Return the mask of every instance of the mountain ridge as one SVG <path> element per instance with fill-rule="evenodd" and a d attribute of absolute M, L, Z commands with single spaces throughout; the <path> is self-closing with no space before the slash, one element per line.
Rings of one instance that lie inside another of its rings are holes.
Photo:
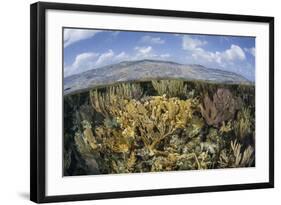
<path fill-rule="evenodd" d="M 141 59 L 143 60 L 131 61 L 123 61 L 119 63 L 105 66 L 89 70 L 81 73 L 68 76 L 64 78 L 64 95 L 66 95 L 84 91 L 99 86 L 103 86 L 120 82 L 135 81 L 146 81 L 156 79 L 180 79 L 188 81 L 204 81 L 212 83 L 239 84 L 251 84 L 251 82 L 241 75 L 231 72 L 218 69 L 208 68 L 198 64 L 181 64 L 171 61 L 164 61 L 148 59 Z"/>

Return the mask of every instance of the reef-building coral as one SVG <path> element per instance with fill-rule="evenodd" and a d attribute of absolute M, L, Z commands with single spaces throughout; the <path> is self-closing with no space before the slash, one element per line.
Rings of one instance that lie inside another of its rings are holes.
<path fill-rule="evenodd" d="M 214 94 L 212 100 L 211 99 L 207 93 L 204 97 L 201 106 L 200 104 L 201 113 L 205 120 L 208 125 L 212 125 L 217 127 L 219 124 L 223 122 L 228 120 L 233 119 L 234 116 L 236 111 L 237 111 L 238 105 L 235 99 L 232 94 L 228 89 L 220 88 Z"/>
<path fill-rule="evenodd" d="M 181 80 L 153 80 L 152 83 L 153 86 L 160 96 L 165 95 L 168 97 L 179 97 L 187 95 L 188 91 L 187 89 L 187 85 Z"/>
<path fill-rule="evenodd" d="M 179 80 L 157 80 L 150 82 L 135 82 L 122 83 L 100 88 L 95 88 L 87 92 L 65 97 L 64 164 L 64 175 L 127 173 L 206 169 L 246 167 L 255 166 L 255 148 L 254 139 L 255 135 L 254 104 L 248 104 L 254 101 L 253 89 L 245 87 L 240 91 L 240 87 L 229 85 L 211 85 L 200 82 L 186 82 Z"/>

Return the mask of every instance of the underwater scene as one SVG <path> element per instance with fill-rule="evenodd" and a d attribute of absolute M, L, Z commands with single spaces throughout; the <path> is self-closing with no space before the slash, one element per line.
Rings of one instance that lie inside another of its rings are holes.
<path fill-rule="evenodd" d="M 153 172 L 255 167 L 255 90 L 254 53 L 255 39 L 251 37 L 216 36 L 143 32 L 77 29 L 68 27 L 64 32 L 64 59 L 63 140 L 63 176 Z"/>

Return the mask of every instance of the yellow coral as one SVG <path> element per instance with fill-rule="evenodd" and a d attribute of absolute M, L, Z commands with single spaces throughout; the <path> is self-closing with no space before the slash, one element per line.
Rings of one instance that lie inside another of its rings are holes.
<path fill-rule="evenodd" d="M 251 133 L 251 129 L 252 125 L 251 118 L 250 110 L 246 108 L 244 108 L 240 111 L 239 111 L 238 115 L 237 119 L 238 118 L 234 125 L 234 129 L 236 136 L 243 140 L 247 134 Z"/>
<path fill-rule="evenodd" d="M 219 132 L 222 133 L 226 133 L 231 131 L 232 129 L 232 123 L 230 120 L 226 125 L 225 122 L 223 122 L 221 127 L 220 128 Z"/>
<path fill-rule="evenodd" d="M 152 152 L 156 145 L 162 140 L 166 137 L 170 135 L 178 128 L 184 128 L 191 121 L 194 109 L 194 103 L 192 99 L 185 100 L 181 100 L 177 98 L 168 98 L 165 96 L 155 96 L 142 103 L 136 100 L 131 100 L 121 109 L 119 113 L 116 117 L 118 120 L 125 136 L 135 135 L 134 129 L 138 129 L 140 133 L 140 137 L 145 145 Z"/>
<path fill-rule="evenodd" d="M 187 85 L 184 84 L 184 81 L 180 80 L 162 80 L 158 81 L 153 79 L 152 84 L 154 88 L 158 93 L 160 95 L 166 95 L 169 97 L 179 97 L 187 95 Z"/>
<path fill-rule="evenodd" d="M 122 135 L 122 131 L 120 130 L 114 129 L 110 129 L 104 126 L 100 126 L 94 130 L 96 134 L 98 139 L 102 141 L 104 145 L 105 146 L 114 152 L 119 153 L 125 153 L 129 151 L 130 146 L 130 142 L 127 138 Z"/>
<path fill-rule="evenodd" d="M 131 127 L 127 127 L 127 129 L 126 127 L 122 133 L 123 136 L 126 137 L 134 137 L 135 133 L 133 128 Z"/>
<path fill-rule="evenodd" d="M 133 98 L 139 99 L 143 94 L 142 87 L 138 84 L 123 83 L 113 86 L 107 87 L 106 91 L 105 92 L 101 92 L 96 89 L 90 91 L 90 99 L 92 106 L 97 112 L 101 113 L 104 117 L 108 117 L 110 115 L 114 115 L 118 114 L 120 108 L 127 104 L 129 98 L 130 99 L 135 99 Z"/>
<path fill-rule="evenodd" d="M 66 124 L 67 128 L 65 138 L 68 134 L 75 143 L 75 151 L 69 152 L 67 140 L 65 140 L 64 164 L 71 174 L 73 168 L 71 159 L 76 159 L 73 163 L 79 163 L 76 170 L 78 174 L 84 171 L 89 174 L 89 160 L 98 164 L 100 174 L 107 173 L 124 173 L 171 170 L 186 170 L 253 166 L 255 162 L 255 148 L 251 137 L 255 137 L 254 124 L 254 102 L 254 92 L 241 92 L 236 85 L 222 85 L 208 84 L 201 82 L 186 82 L 179 80 L 159 80 L 151 82 L 123 83 L 92 90 L 88 93 L 83 93 L 65 98 L 65 112 L 70 116 Z M 158 92 L 159 96 L 153 96 Z M 198 89 L 199 83 L 202 88 Z M 73 138 L 73 131 L 76 132 Z M 76 160 L 81 158 L 85 160 Z"/>
<path fill-rule="evenodd" d="M 85 138 L 85 139 L 92 148 L 93 149 L 97 149 L 98 147 L 97 143 L 95 139 L 91 128 L 92 128 L 90 123 L 88 121 L 84 120 L 83 122 L 82 120 L 82 124 L 84 129 L 83 134 Z"/>

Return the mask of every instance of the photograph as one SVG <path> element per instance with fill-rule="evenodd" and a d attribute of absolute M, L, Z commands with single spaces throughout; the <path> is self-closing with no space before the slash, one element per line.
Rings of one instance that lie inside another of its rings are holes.
<path fill-rule="evenodd" d="M 145 31 L 118 30 L 94 28 L 62 27 L 62 33 L 63 43 L 62 47 L 63 99 L 63 176 L 146 173 L 153 172 L 220 169 L 251 168 L 255 167 L 255 131 L 256 127 L 255 118 L 256 109 L 255 96 L 256 67 L 255 62 L 256 36 L 221 35 L 193 33 L 180 33 Z"/>
<path fill-rule="evenodd" d="M 39 203 L 74 201 L 184 194 L 274 188 L 274 17 L 246 14 L 230 14 L 226 12 L 212 13 L 186 10 L 114 6 L 100 5 L 36 2 L 30 8 L 30 153 L 30 200 Z"/>

